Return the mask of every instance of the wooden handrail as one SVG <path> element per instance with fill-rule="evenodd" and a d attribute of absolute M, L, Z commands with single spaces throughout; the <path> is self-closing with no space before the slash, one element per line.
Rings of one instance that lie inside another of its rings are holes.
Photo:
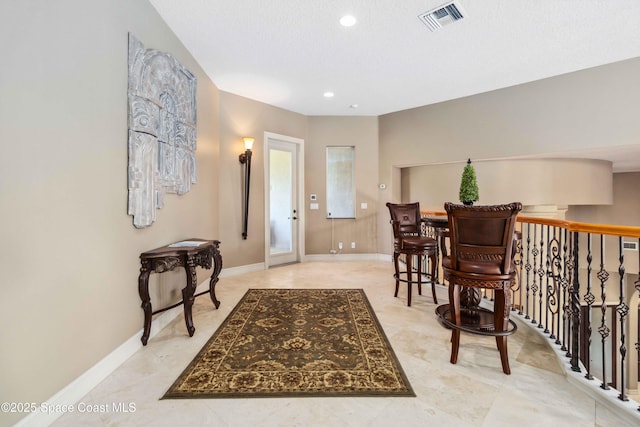
<path fill-rule="evenodd" d="M 447 213 L 444 211 L 429 211 L 421 210 L 421 216 L 425 217 L 426 216 L 430 217 L 443 216 L 447 216 Z"/>
<path fill-rule="evenodd" d="M 616 225 L 588 223 L 537 217 L 532 217 L 519 215 L 517 221 L 523 223 L 539 224 L 563 228 L 570 231 L 617 236 L 640 238 L 640 227 L 636 226 L 630 226 Z M 421 211 L 421 216 L 447 216 L 445 211 Z"/>

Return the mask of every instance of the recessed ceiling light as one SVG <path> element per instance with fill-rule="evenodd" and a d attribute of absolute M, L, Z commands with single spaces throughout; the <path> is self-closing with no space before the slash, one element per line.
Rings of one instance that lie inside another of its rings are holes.
<path fill-rule="evenodd" d="M 345 15 L 339 21 L 341 25 L 346 27 L 350 27 L 356 24 L 357 21 L 355 17 L 351 15 Z"/>
<path fill-rule="evenodd" d="M 330 98 L 334 97 L 334 93 L 330 91 L 328 91 L 323 94 L 325 98 Z"/>

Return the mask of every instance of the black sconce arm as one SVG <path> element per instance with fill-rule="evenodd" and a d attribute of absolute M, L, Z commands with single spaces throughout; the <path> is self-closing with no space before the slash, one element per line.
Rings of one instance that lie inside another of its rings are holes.
<path fill-rule="evenodd" d="M 249 204 L 250 182 L 251 162 L 252 152 L 249 148 L 245 152 L 239 155 L 239 160 L 241 164 L 245 164 L 244 197 L 243 227 L 242 237 L 245 241 L 247 238 L 248 222 Z"/>

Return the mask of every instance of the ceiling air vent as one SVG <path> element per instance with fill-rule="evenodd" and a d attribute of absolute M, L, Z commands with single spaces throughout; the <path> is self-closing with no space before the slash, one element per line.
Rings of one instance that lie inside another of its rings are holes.
<path fill-rule="evenodd" d="M 444 26 L 460 20 L 464 18 L 461 8 L 453 2 L 451 2 L 432 10 L 419 15 L 419 19 L 432 31 L 436 31 Z"/>

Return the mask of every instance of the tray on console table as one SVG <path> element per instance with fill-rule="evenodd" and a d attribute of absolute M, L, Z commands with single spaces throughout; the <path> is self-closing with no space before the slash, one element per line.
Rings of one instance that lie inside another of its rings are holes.
<path fill-rule="evenodd" d="M 141 340 L 145 346 L 149 337 L 153 315 L 183 304 L 185 320 L 188 333 L 192 337 L 195 330 L 192 319 L 192 307 L 196 297 L 208 292 L 216 310 L 220 304 L 215 295 L 215 286 L 218 281 L 218 277 L 222 267 L 222 259 L 219 249 L 220 241 L 192 238 L 147 251 L 140 254 L 141 265 L 138 285 L 140 298 L 142 302 L 141 306 L 144 312 L 144 330 Z M 178 267 L 184 267 L 186 275 L 186 286 L 182 290 L 183 300 L 168 307 L 153 311 L 149 295 L 148 280 L 151 272 L 160 273 L 173 270 Z M 197 280 L 196 270 L 198 266 L 207 269 L 213 269 L 209 282 L 209 290 L 196 294 Z"/>

